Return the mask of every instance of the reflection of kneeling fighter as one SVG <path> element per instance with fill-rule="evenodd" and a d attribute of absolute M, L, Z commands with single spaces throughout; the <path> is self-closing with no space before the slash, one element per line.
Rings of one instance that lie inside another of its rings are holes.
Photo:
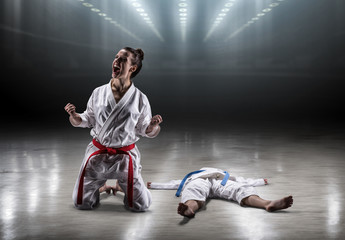
<path fill-rule="evenodd" d="M 181 203 L 179 203 L 177 211 L 180 215 L 188 217 L 194 217 L 196 211 L 201 208 L 208 198 L 217 198 L 237 201 L 242 206 L 246 206 L 262 208 L 270 212 L 287 208 L 293 204 L 293 200 L 292 196 L 285 197 L 281 199 L 272 201 L 263 199 L 259 197 L 254 187 L 268 184 L 266 179 L 245 179 L 242 177 L 237 177 L 231 176 L 225 171 L 214 168 L 204 168 L 187 174 L 183 180 L 175 180 L 165 183 L 148 182 L 147 184 L 149 189 L 177 189 L 176 195 L 178 198 L 181 194 Z"/>

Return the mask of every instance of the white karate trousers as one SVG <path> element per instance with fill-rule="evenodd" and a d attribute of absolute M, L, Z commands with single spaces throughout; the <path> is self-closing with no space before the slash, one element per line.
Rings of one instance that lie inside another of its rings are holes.
<path fill-rule="evenodd" d="M 131 154 L 133 162 L 133 173 L 134 177 L 133 182 L 133 208 L 128 207 L 127 192 L 128 159 L 128 155 L 121 154 L 115 155 L 101 154 L 91 157 L 86 168 L 83 190 L 82 205 L 77 204 L 78 188 L 79 186 L 80 176 L 86 161 L 92 153 L 98 150 L 91 142 L 87 147 L 85 156 L 73 192 L 73 201 L 76 208 L 81 209 L 92 209 L 98 206 L 100 197 L 99 188 L 104 185 L 108 179 L 117 179 L 120 186 L 125 193 L 124 203 L 127 209 L 134 211 L 144 211 L 148 209 L 151 204 L 151 193 L 147 188 L 141 176 L 140 153 L 137 147 L 128 152 Z"/>
<path fill-rule="evenodd" d="M 226 186 L 221 185 L 222 180 L 218 180 L 213 178 L 201 179 L 203 178 L 198 178 L 186 183 L 181 194 L 181 202 L 184 203 L 189 200 L 205 201 L 209 198 L 217 198 L 229 200 L 236 201 L 241 205 L 243 199 L 252 195 L 257 195 L 257 191 L 253 186 L 242 183 L 236 182 L 229 179 L 225 185 Z"/>

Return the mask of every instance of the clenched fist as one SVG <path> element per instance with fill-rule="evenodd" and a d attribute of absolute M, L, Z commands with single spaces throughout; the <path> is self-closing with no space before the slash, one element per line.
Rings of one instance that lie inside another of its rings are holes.
<path fill-rule="evenodd" d="M 70 115 L 70 122 L 75 125 L 79 125 L 82 121 L 82 120 L 78 113 L 76 113 L 76 108 L 73 104 L 69 103 L 64 107 L 66 108 L 64 108 L 66 112 Z"/>
<path fill-rule="evenodd" d="M 153 117 L 152 118 L 149 125 L 146 130 L 146 134 L 148 134 L 152 132 L 153 130 L 154 129 L 160 126 L 158 125 L 163 121 L 161 116 L 160 115 L 156 115 Z"/>

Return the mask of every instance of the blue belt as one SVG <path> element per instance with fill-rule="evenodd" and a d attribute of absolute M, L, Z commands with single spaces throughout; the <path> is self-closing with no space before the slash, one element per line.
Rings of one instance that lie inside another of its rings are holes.
<path fill-rule="evenodd" d="M 179 197 L 181 193 L 183 187 L 186 181 L 191 175 L 205 171 L 206 170 L 196 170 L 198 171 L 194 171 L 189 173 L 185 176 L 181 182 L 175 195 L 175 196 Z M 223 185 L 224 186 L 228 180 L 230 175 L 229 174 L 227 171 L 224 171 L 225 175 L 221 183 L 221 185 Z"/>

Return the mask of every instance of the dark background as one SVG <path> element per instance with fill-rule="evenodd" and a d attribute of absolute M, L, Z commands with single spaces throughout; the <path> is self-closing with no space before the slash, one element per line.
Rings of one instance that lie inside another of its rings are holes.
<path fill-rule="evenodd" d="M 197 120 L 206 124 L 220 121 L 258 123 L 267 122 L 274 124 L 289 122 L 308 124 L 342 124 L 344 120 L 345 54 L 345 0 L 289 0 L 281 1 L 255 0 L 230 1 L 234 5 L 209 37 L 204 40 L 218 14 L 228 1 L 198 0 L 184 1 L 189 5 L 185 40 L 182 39 L 178 8 L 179 1 L 154 0 L 138 1 L 149 15 L 161 38 L 155 33 L 137 12 L 130 1 L 94 0 L 1 0 L 0 5 L 0 22 L 1 80 L 2 126 L 11 123 L 28 125 L 69 126 L 68 115 L 64 111 L 64 105 L 70 102 L 75 103 L 78 112 L 82 112 L 93 89 L 108 82 L 111 76 L 111 63 L 118 50 L 126 46 L 143 49 L 145 53 L 142 72 L 134 79 L 134 84 L 148 96 L 154 114 L 162 114 L 165 124 L 180 123 L 181 119 Z M 242 27 L 271 3 L 280 4 L 229 39 L 230 35 Z M 117 26 L 82 4 L 88 2 L 121 25 Z"/>

